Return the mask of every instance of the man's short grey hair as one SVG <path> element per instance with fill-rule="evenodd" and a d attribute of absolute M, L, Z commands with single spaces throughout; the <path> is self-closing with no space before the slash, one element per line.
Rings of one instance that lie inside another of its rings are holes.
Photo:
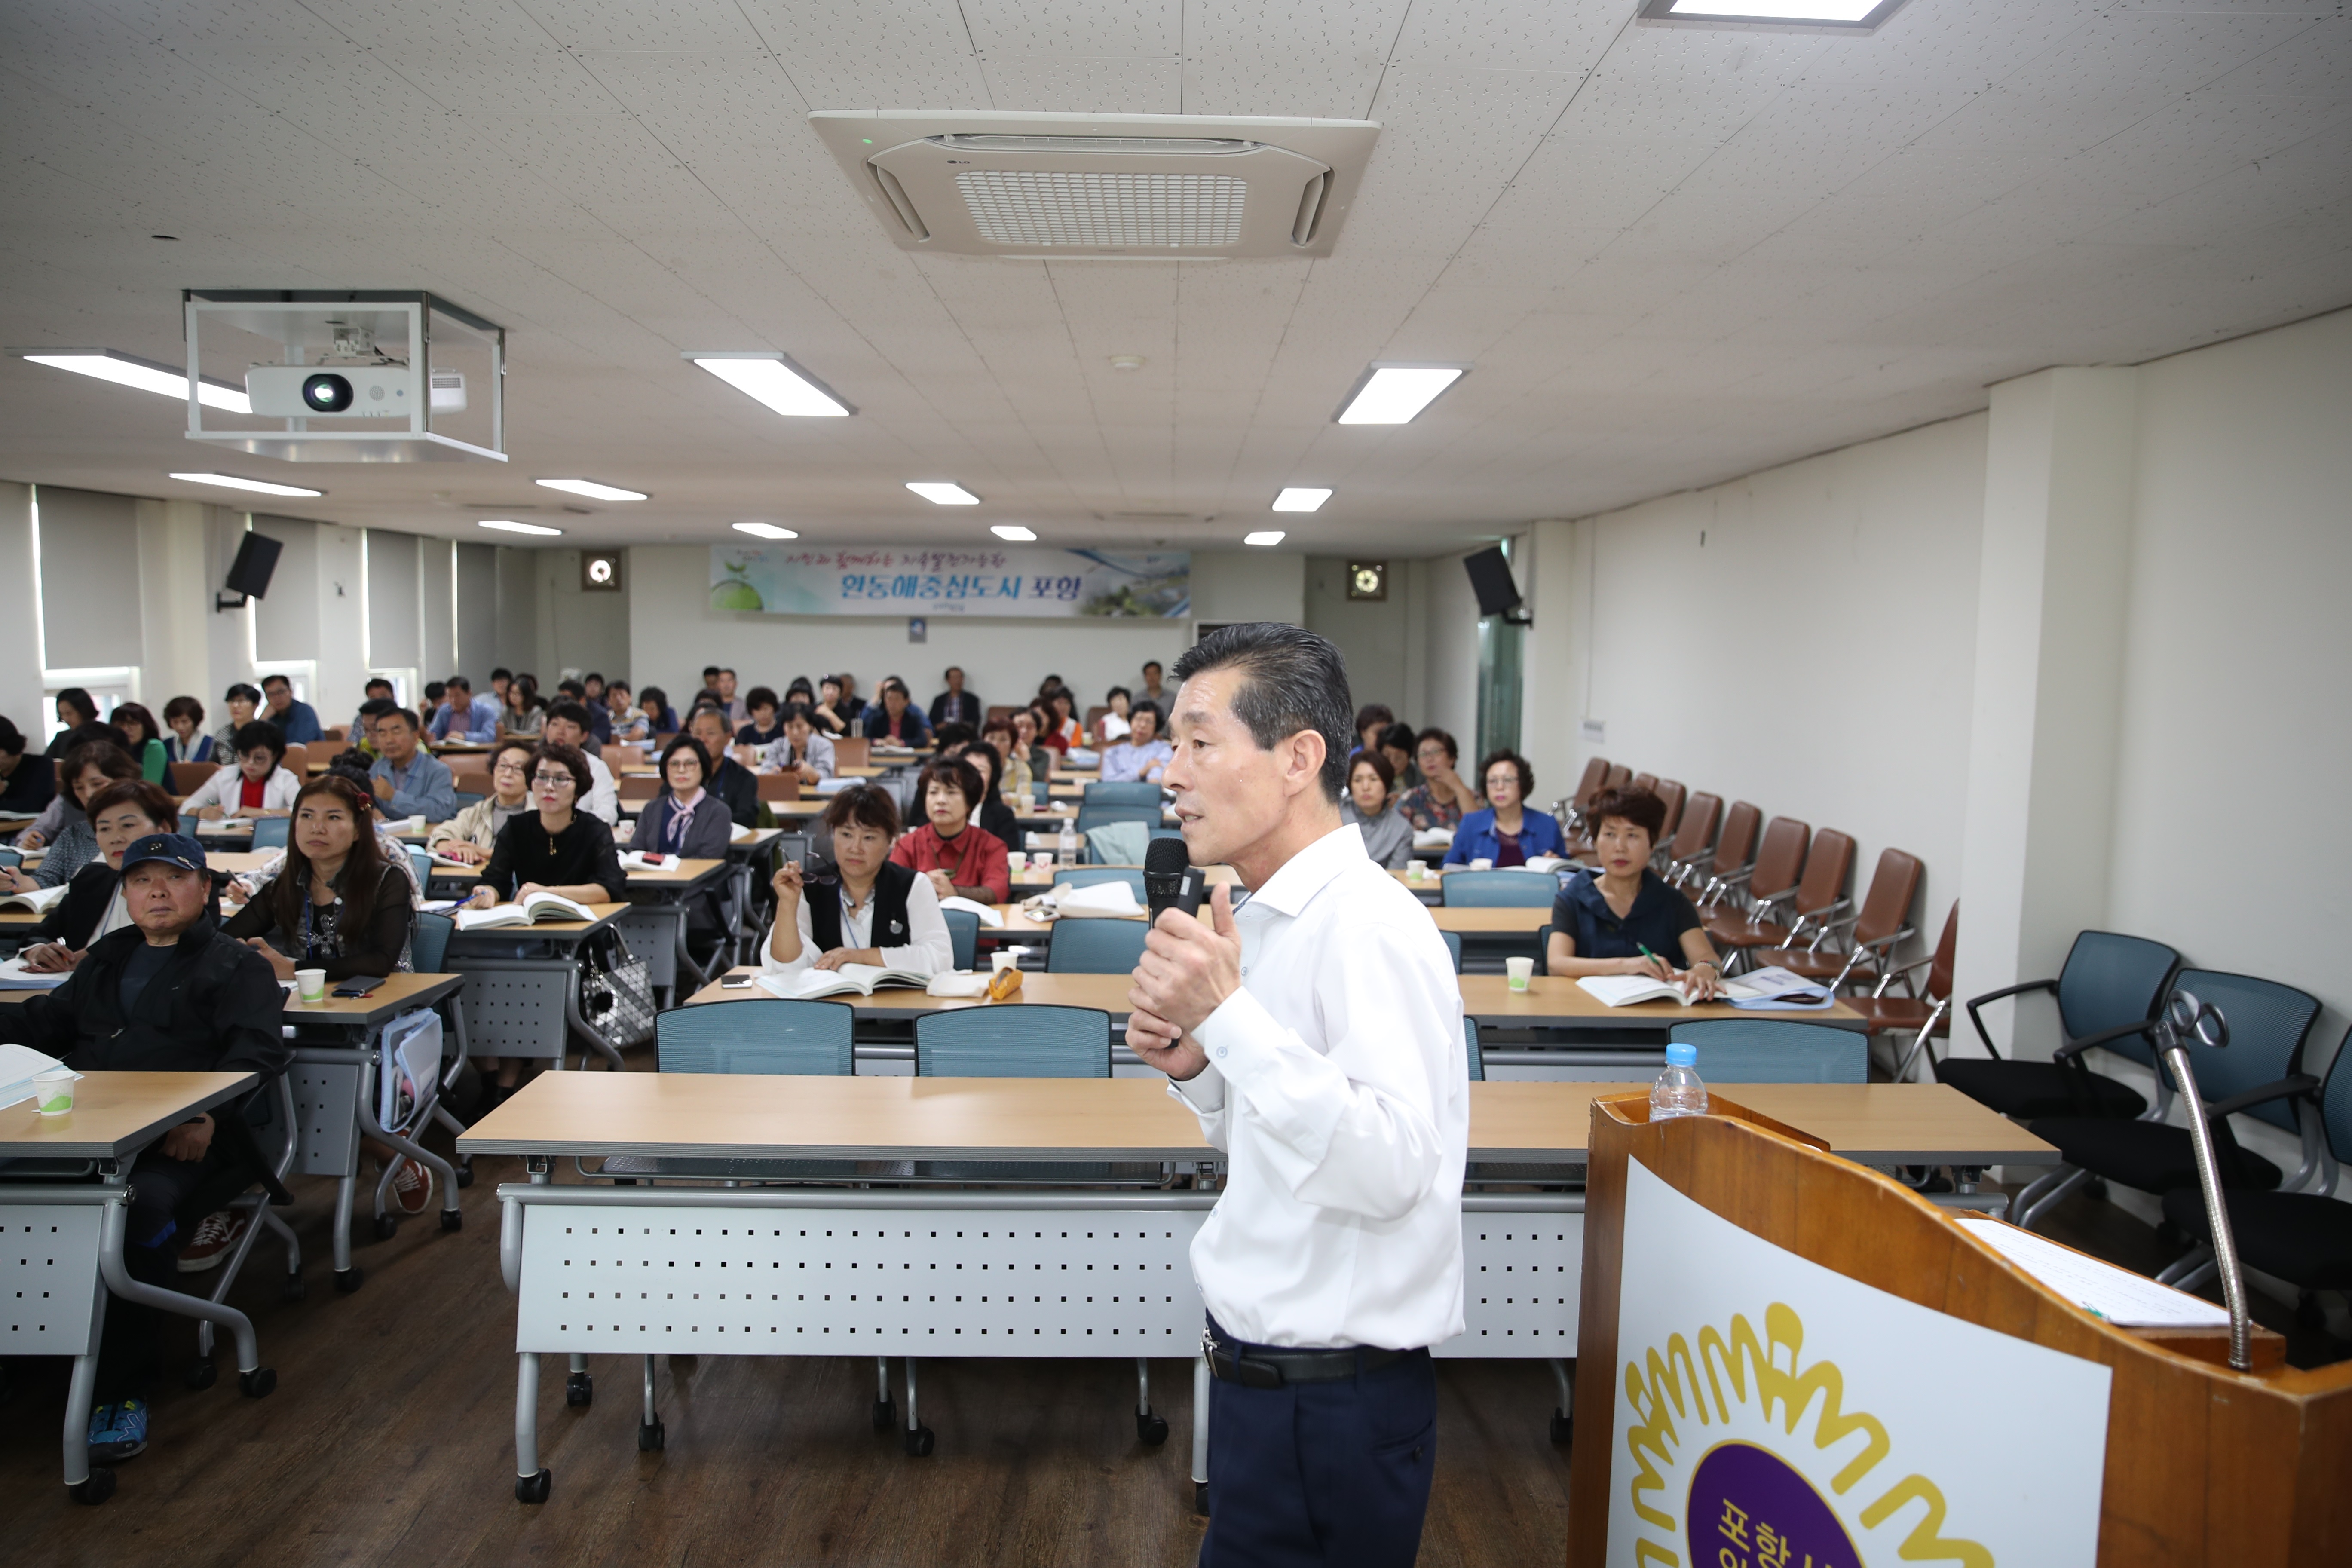
<path fill-rule="evenodd" d="M 1336 804 L 1343 797 L 1353 741 L 1353 710 L 1343 654 L 1330 641 L 1293 624 L 1270 622 L 1231 625 L 1211 633 L 1178 658 L 1173 670 L 1180 685 L 1199 672 L 1234 668 L 1244 678 L 1233 699 L 1232 708 L 1261 750 L 1269 750 L 1302 731 L 1313 730 L 1326 740 L 1326 757 L 1318 776 L 1327 799 Z"/>

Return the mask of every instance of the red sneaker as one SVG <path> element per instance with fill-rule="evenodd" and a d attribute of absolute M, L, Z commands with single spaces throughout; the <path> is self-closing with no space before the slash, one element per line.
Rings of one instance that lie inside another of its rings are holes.
<path fill-rule="evenodd" d="M 430 1205 L 432 1194 L 432 1178 L 430 1173 L 410 1158 L 403 1155 L 395 1157 L 391 1194 L 394 1205 L 401 1214 L 411 1216 L 422 1215 Z"/>

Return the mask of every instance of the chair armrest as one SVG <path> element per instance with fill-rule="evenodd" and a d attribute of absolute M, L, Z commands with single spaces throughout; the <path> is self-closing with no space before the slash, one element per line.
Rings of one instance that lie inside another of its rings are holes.
<path fill-rule="evenodd" d="M 1995 990 L 1969 999 L 1965 1005 L 1972 1024 L 1990 1055 L 1995 1059 L 2003 1059 L 1992 1042 L 1981 1021 L 1979 1008 L 1984 1004 L 2036 990 L 2055 991 L 2057 981 L 2053 978 L 2021 984 Z"/>
<path fill-rule="evenodd" d="M 2284 1079 L 2252 1089 L 2221 1101 L 2209 1104 L 2207 1110 L 2208 1118 L 2221 1118 L 2273 1100 L 2309 1094 L 2320 1087 L 2321 1079 L 2311 1074 L 2295 1074 Z"/>
<path fill-rule="evenodd" d="M 2070 1059 L 2095 1047 L 2102 1047 L 2133 1035 L 2144 1035 L 2154 1026 L 2155 1019 L 2136 1022 L 2096 1032 L 2093 1035 L 2063 1043 L 2053 1053 L 2053 1060 Z"/>
<path fill-rule="evenodd" d="M 1918 959 L 1910 963 L 1883 969 L 1877 989 L 1873 993 L 1874 996 L 1883 996 L 1886 988 L 1898 978 L 1904 977 L 1933 963 L 1934 958 L 1930 956 Z"/>

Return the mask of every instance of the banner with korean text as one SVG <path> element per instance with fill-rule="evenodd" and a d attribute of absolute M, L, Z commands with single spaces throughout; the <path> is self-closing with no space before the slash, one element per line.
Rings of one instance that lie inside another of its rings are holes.
<path fill-rule="evenodd" d="M 713 546 L 709 605 L 714 611 L 775 615 L 1062 616 L 1181 618 L 1190 616 L 1190 553 L 1009 547 L 776 546 Z"/>

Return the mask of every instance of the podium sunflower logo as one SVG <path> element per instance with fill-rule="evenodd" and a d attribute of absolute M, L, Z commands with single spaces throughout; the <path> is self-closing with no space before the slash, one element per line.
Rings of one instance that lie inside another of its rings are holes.
<path fill-rule="evenodd" d="M 1996 1568 L 1993 1553 L 1975 1542 L 1946 1535 L 1947 1499 L 1932 1480 L 1887 1463 L 1893 1446 L 1884 1424 L 1865 1411 L 1845 1409 L 1845 1377 L 1831 1360 L 1803 1361 L 1803 1324 L 1794 1309 L 1777 1301 L 1766 1307 L 1762 1337 L 1744 1314 L 1698 1331 L 1696 1346 L 1679 1331 L 1624 1363 L 1624 1392 L 1633 1423 L 1627 1434 L 1630 1500 L 1639 1522 L 1633 1562 L 1665 1568 L 1861 1568 L 1865 1563 L 1949 1563 L 1967 1568 Z"/>

